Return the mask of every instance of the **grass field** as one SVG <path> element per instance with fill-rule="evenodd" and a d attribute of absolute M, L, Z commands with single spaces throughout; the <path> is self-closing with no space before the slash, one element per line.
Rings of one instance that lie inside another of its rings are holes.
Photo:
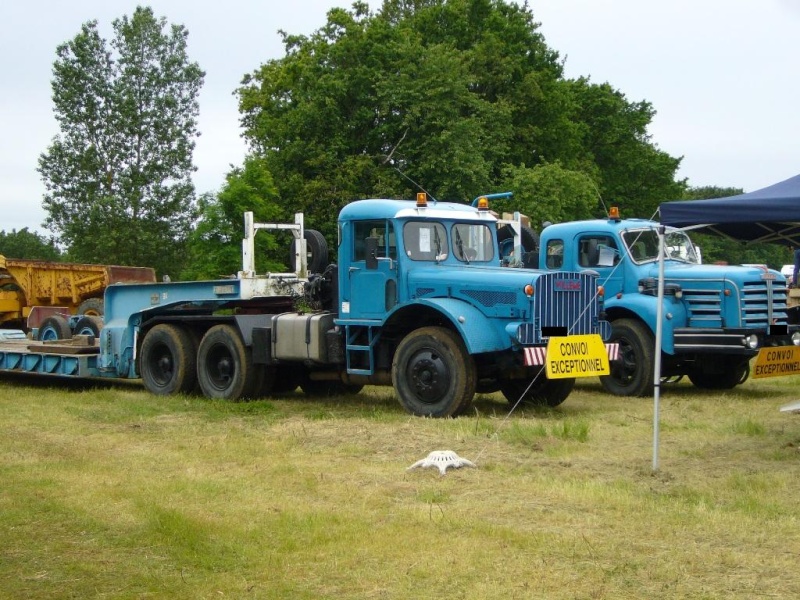
<path fill-rule="evenodd" d="M 406 416 L 388 388 L 366 388 L 359 396 L 319 399 L 295 394 L 271 400 L 231 404 L 190 397 L 154 397 L 135 386 L 63 389 L 20 379 L 0 379 L 0 598 L 282 598 L 395 599 L 800 598 L 800 415 L 780 413 L 779 406 L 798 400 L 799 377 L 751 381 L 728 393 L 701 393 L 685 383 L 666 388 L 661 397 L 660 470 L 652 472 L 653 399 L 620 399 L 603 394 L 596 380 L 587 380 L 556 410 L 519 410 L 510 415 L 499 395 L 478 397 L 473 415 L 449 421 Z M 451 449 L 479 466 L 440 473 L 435 469 L 405 470 L 436 449 Z"/>

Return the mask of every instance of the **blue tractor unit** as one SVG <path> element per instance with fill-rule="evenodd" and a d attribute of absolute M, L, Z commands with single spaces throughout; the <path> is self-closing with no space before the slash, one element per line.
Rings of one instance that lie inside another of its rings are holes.
<path fill-rule="evenodd" d="M 620 360 L 612 364 L 610 375 L 601 378 L 604 389 L 616 395 L 646 395 L 653 391 L 655 352 L 660 351 L 662 359 L 661 378 L 687 377 L 696 387 L 710 389 L 729 389 L 745 381 L 749 375 L 750 361 L 765 346 L 800 345 L 800 331 L 787 321 L 787 288 L 785 278 L 778 272 L 763 267 L 701 264 L 699 253 L 685 232 L 667 226 L 665 236 L 665 263 L 662 348 L 655 348 L 659 259 L 659 223 L 642 219 L 622 219 L 613 207 L 608 219 L 569 222 L 546 226 L 542 231 L 538 247 L 539 266 L 549 272 L 588 270 L 598 273 L 605 292 L 605 310 L 612 327 L 611 341 L 619 344 Z"/>
<path fill-rule="evenodd" d="M 258 224 L 246 213 L 242 270 L 234 278 L 211 281 L 113 285 L 106 290 L 104 323 L 96 345 L 74 340 L 53 340 L 25 346 L 23 340 L 0 341 L 0 370 L 67 376 L 140 378 L 147 389 L 156 394 L 189 393 L 199 389 L 205 396 L 230 400 L 268 395 L 301 388 L 308 394 L 357 393 L 365 385 L 393 385 L 400 403 L 412 414 L 439 417 L 460 415 L 469 409 L 475 392 L 501 391 L 508 400 L 557 406 L 570 395 L 575 377 L 546 377 L 546 346 L 551 339 L 593 335 L 608 339 L 612 329 L 604 319 L 597 272 L 542 272 L 501 266 L 497 222 L 485 205 L 473 207 L 455 203 L 429 201 L 421 194 L 416 202 L 378 199 L 356 201 L 342 208 L 338 221 L 338 264 L 327 264 L 327 244 L 318 232 L 304 228 L 303 215 L 296 215 L 294 224 Z M 253 237 L 261 229 L 290 231 L 294 237 L 293 272 L 256 275 Z"/>

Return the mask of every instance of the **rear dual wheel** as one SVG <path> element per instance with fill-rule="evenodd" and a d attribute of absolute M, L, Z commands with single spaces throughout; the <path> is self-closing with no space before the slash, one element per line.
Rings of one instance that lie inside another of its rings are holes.
<path fill-rule="evenodd" d="M 192 335 L 182 327 L 169 324 L 159 324 L 150 329 L 145 336 L 141 349 L 141 376 L 145 388 L 152 393 L 159 395 L 167 395 L 175 393 L 189 393 L 195 388 L 197 381 L 196 355 L 197 349 Z"/>
<path fill-rule="evenodd" d="M 266 387 L 264 378 L 269 374 L 259 372 L 259 368 L 253 365 L 251 348 L 247 348 L 237 329 L 231 325 L 221 324 L 210 328 L 200 342 L 197 357 L 198 380 L 202 391 L 206 397 L 233 401 L 252 396 Z"/>

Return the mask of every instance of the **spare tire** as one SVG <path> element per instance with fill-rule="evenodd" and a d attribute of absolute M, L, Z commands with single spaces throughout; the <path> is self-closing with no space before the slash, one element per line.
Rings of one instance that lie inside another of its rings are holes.
<path fill-rule="evenodd" d="M 520 238 L 523 251 L 523 256 L 519 258 L 524 266 L 530 268 L 536 268 L 538 264 L 539 235 L 529 227 L 522 225 Z M 504 225 L 498 229 L 497 233 L 500 250 L 501 260 L 508 259 L 514 251 L 514 228 L 510 225 Z"/>
<path fill-rule="evenodd" d="M 327 243 L 323 235 L 318 231 L 311 229 L 304 229 L 304 239 L 306 240 L 307 262 L 307 268 L 309 273 L 321 273 L 328 264 L 328 248 Z M 296 263 L 294 251 L 290 249 L 290 254 L 289 263 L 291 271 L 297 271 L 298 267 Z"/>

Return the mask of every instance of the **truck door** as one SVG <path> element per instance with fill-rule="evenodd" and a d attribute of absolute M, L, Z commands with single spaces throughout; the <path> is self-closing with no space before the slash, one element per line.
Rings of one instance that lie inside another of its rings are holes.
<path fill-rule="evenodd" d="M 600 274 L 599 283 L 604 286 L 607 296 L 614 294 L 622 290 L 623 280 L 623 270 L 620 264 L 621 258 L 621 252 L 613 237 L 606 234 L 583 234 L 577 238 L 577 258 L 579 267 L 595 270 Z"/>
<path fill-rule="evenodd" d="M 353 260 L 349 270 L 349 289 L 350 308 L 349 319 L 383 319 L 388 311 L 397 304 L 397 249 L 395 235 L 391 222 L 382 220 L 358 221 L 353 223 Z"/>

